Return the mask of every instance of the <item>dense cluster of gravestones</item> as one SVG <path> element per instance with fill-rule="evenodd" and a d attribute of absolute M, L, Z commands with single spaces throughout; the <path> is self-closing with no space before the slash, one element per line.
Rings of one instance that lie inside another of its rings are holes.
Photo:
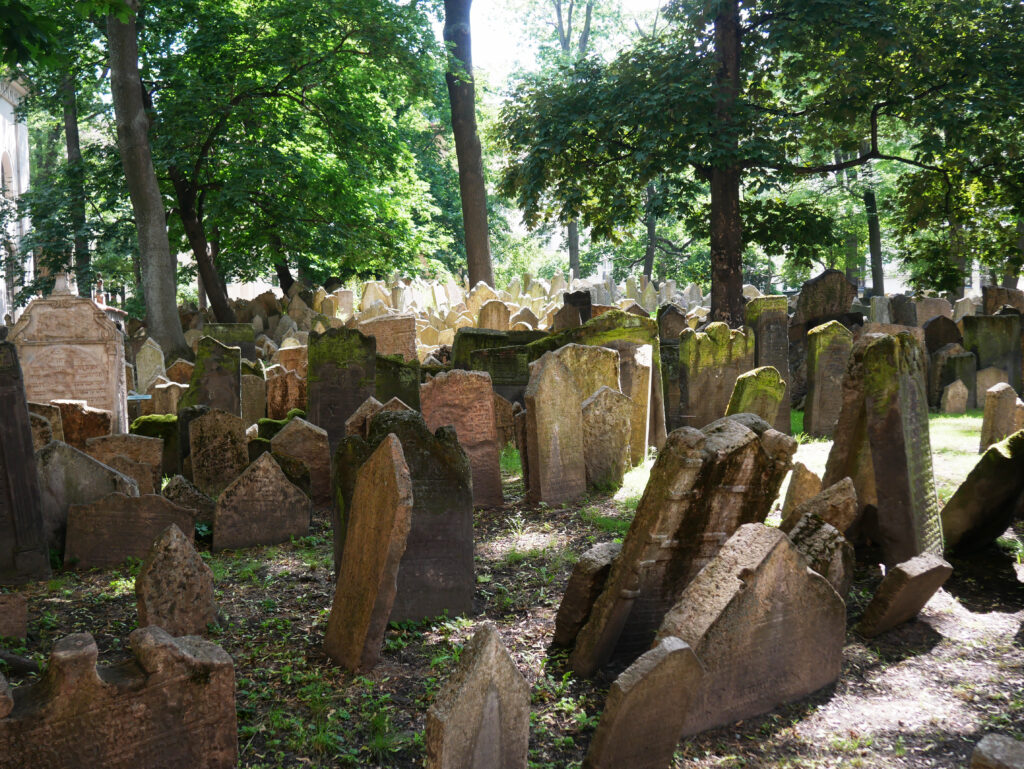
<path fill-rule="evenodd" d="M 499 453 L 510 442 L 518 447 L 528 502 L 556 505 L 620 485 L 626 472 L 657 452 L 647 486 L 622 545 L 604 543 L 581 555 L 566 586 L 551 639 L 580 677 L 623 667 L 611 688 L 585 767 L 667 767 L 680 738 L 765 712 L 827 686 L 839 677 L 856 543 L 874 545 L 888 572 L 857 628 L 864 637 L 879 634 L 914 616 L 951 573 L 943 552 L 979 549 L 1000 535 L 1024 505 L 1024 405 L 1021 401 L 1021 292 L 987 288 L 982 303 L 875 296 L 865 308 L 841 272 L 826 271 L 792 299 L 749 290 L 744 329 L 711 322 L 696 286 L 543 281 L 524 276 L 502 291 L 405 280 L 366 283 L 360 291 L 295 288 L 283 299 L 267 294 L 237 306 L 240 324 L 208 324 L 201 313 L 182 312 L 196 358 L 167 362 L 158 344 L 142 334 L 126 335 L 119 312 L 59 288 L 32 303 L 0 344 L 0 585 L 47 578 L 53 552 L 70 568 L 114 566 L 131 557 L 145 560 L 136 582 L 139 628 L 129 639 L 135 658 L 116 669 L 97 668 L 93 638 L 73 635 L 57 643 L 43 679 L 11 692 L 0 676 L 0 766 L 233 766 L 237 750 L 232 660 L 202 636 L 216 617 L 212 575 L 193 545 L 196 523 L 211 526 L 213 551 L 280 543 L 307 533 L 313 510 L 331 511 L 336 585 L 323 647 L 332 661 L 356 673 L 375 667 L 388 622 L 471 613 L 474 592 L 473 507 L 503 505 Z M 425 743 L 430 767 L 526 767 L 530 691 L 492 625 L 483 625 L 461 656 L 459 666 L 428 712 Z M 980 462 L 939 514 L 928 433 L 928 408 L 958 411 L 984 405 Z M 803 404 L 805 432 L 834 438 L 823 478 L 794 463 L 789 409 Z M 14 592 L 0 594 L 0 635 L 18 635 L 26 607 Z M 778 529 L 764 524 L 788 473 L 791 477 Z M 68 753 L 66 734 L 88 734 L 88 744 Z"/>

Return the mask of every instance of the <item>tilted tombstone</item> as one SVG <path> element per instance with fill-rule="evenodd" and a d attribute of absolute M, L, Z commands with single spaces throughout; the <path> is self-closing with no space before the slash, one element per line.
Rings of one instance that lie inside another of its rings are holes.
<path fill-rule="evenodd" d="M 503 502 L 499 459 L 500 449 L 495 419 L 494 398 L 490 376 L 485 372 L 455 370 L 441 373 L 420 387 L 420 401 L 423 418 L 431 431 L 445 425 L 453 426 L 471 465 L 474 504 L 480 506 L 501 506 Z"/>
<path fill-rule="evenodd" d="M 383 406 L 376 398 L 370 396 L 361 404 L 345 422 L 345 435 L 355 435 L 365 439 L 368 437 L 371 420 L 375 414 L 382 410 Z"/>
<path fill-rule="evenodd" d="M 853 310 L 853 301 L 856 297 L 857 290 L 842 271 L 830 269 L 803 284 L 795 304 L 795 310 L 790 320 L 789 332 L 790 346 L 790 375 L 791 397 L 794 402 L 806 394 L 806 337 L 808 331 L 831 320 L 837 320 L 848 328 L 863 323 L 864 314 Z"/>
<path fill-rule="evenodd" d="M 505 648 L 493 624 L 488 623 L 481 626 L 463 649 L 458 665 L 427 712 L 426 736 L 427 769 L 526 769 L 529 738 L 530 704 L 529 687 Z"/>
<path fill-rule="evenodd" d="M 725 412 L 727 416 L 743 413 L 752 413 L 771 424 L 775 422 L 780 404 L 785 394 L 786 384 L 782 379 L 778 371 L 773 366 L 763 366 L 744 373 L 736 378 L 732 394 Z"/>
<path fill-rule="evenodd" d="M 621 553 L 622 546 L 620 542 L 607 542 L 597 544 L 582 554 L 574 565 L 556 615 L 553 645 L 561 647 L 571 646 L 588 617 L 592 606 L 602 590 L 614 559 Z"/>
<path fill-rule="evenodd" d="M 583 769 L 665 769 L 670 766 L 685 725 L 692 695 L 699 689 L 704 673 L 703 667 L 691 648 L 679 638 L 667 636 L 642 655 L 616 679 L 610 688 L 599 723 L 583 763 Z"/>
<path fill-rule="evenodd" d="M 40 449 L 54 439 L 52 429 L 48 420 L 37 414 L 29 412 L 29 417 L 32 439 L 32 446 L 34 451 Z"/>
<path fill-rule="evenodd" d="M 845 534 L 855 522 L 859 513 L 859 507 L 853 482 L 849 477 L 843 479 L 802 502 L 784 514 L 779 527 L 784 533 L 789 533 L 796 527 L 803 516 L 813 514 L 837 529 L 841 533 Z"/>
<path fill-rule="evenodd" d="M 189 388 L 179 401 L 179 410 L 199 405 L 203 405 L 241 417 L 241 350 L 236 347 L 229 347 L 208 336 L 204 336 L 199 341 L 194 368 Z"/>
<path fill-rule="evenodd" d="M 157 625 L 135 630 L 128 638 L 133 658 L 109 667 L 97 668 L 98 648 L 90 633 L 66 636 L 55 644 L 46 670 L 38 682 L 16 689 L 13 710 L 0 719 L 0 768 L 45 767 L 49 769 L 80 769 L 87 766 L 108 769 L 196 769 L 231 769 L 237 764 L 237 727 L 234 668 L 231 657 L 218 645 L 196 637 L 175 638 Z"/>
<path fill-rule="evenodd" d="M 243 472 L 248 464 L 248 453 L 245 423 L 235 414 L 217 410 L 212 410 L 192 420 L 189 426 L 189 444 L 193 482 L 198 489 L 214 499 Z"/>
<path fill-rule="evenodd" d="M 577 499 L 586 493 L 586 480 L 583 447 L 582 413 L 573 375 L 554 353 L 547 353 L 531 366 L 531 377 L 525 393 L 527 429 L 527 450 L 531 469 L 527 491 L 528 500 L 553 505 Z"/>
<path fill-rule="evenodd" d="M 725 413 L 737 376 L 753 368 L 754 352 L 754 336 L 739 330 L 731 330 L 725 323 L 710 323 L 702 333 L 687 329 L 680 335 L 679 352 L 680 409 L 682 425 L 700 428 L 720 418 Z"/>
<path fill-rule="evenodd" d="M 822 488 L 821 478 L 802 463 L 798 461 L 794 463 L 786 494 L 781 511 L 782 519 L 786 518 L 790 512 L 806 501 L 821 492 Z"/>
<path fill-rule="evenodd" d="M 866 335 L 854 345 L 843 387 L 842 409 L 835 433 L 836 439 L 829 454 L 823 485 L 829 487 L 846 476 L 853 480 L 864 517 L 864 533 L 882 548 L 883 559 L 889 566 L 924 552 L 942 553 L 942 541 L 928 430 L 928 411 L 924 380 L 924 354 L 916 340 L 908 332 L 897 335 Z"/>
<path fill-rule="evenodd" d="M 1013 389 L 1006 383 L 999 383 L 988 390 L 985 402 L 981 433 L 979 453 L 986 451 L 990 446 L 1003 440 L 1024 427 L 1024 404 Z"/>
<path fill-rule="evenodd" d="M 178 526 L 172 523 L 153 542 L 135 580 L 135 589 L 139 626 L 158 625 L 174 636 L 206 635 L 208 624 L 216 622 L 216 609 L 212 571 L 195 550 L 191 535 L 186 536 Z"/>
<path fill-rule="evenodd" d="M 284 458 L 301 462 L 308 468 L 311 487 L 311 498 L 317 509 L 329 506 L 331 502 L 330 459 L 328 439 L 326 431 L 301 418 L 297 417 L 290 420 L 270 441 L 270 450 L 279 462 Z"/>
<path fill-rule="evenodd" d="M 166 369 L 166 377 L 173 382 L 186 385 L 190 384 L 195 365 L 188 361 L 179 358 Z"/>
<path fill-rule="evenodd" d="M 0 584 L 19 584 L 30 580 L 47 578 L 50 574 L 47 540 L 44 534 L 43 514 L 24 385 L 15 345 L 0 340 Z"/>
<path fill-rule="evenodd" d="M 329 329 L 323 334 L 311 334 L 309 342 L 309 366 L 307 376 L 308 420 L 327 431 L 332 454 L 345 434 L 346 421 L 366 399 L 374 395 L 376 370 L 376 340 L 352 329 Z"/>
<path fill-rule="evenodd" d="M 978 315 L 965 317 L 961 320 L 964 340 L 963 347 L 976 356 L 978 371 L 994 366 L 1004 371 L 1007 375 L 1009 383 L 1018 393 L 1022 393 L 1022 380 L 1021 319 L 1019 315 Z M 978 397 L 984 391 L 979 386 Z"/>
<path fill-rule="evenodd" d="M 657 639 L 676 636 L 689 645 L 704 667 L 704 673 L 695 686 L 681 733 L 690 735 L 766 712 L 778 705 L 803 697 L 835 681 L 840 676 L 846 632 L 846 608 L 842 599 L 824 577 L 808 568 L 807 560 L 782 532 L 755 522 L 740 527 L 701 573 L 689 584 L 662 622 Z"/>
<path fill-rule="evenodd" d="M 367 439 L 349 435 L 339 446 L 331 462 L 336 504 L 333 514 L 335 563 L 339 565 L 347 534 L 347 512 L 351 506 L 358 470 L 385 437 L 393 432 L 400 440 L 413 483 L 413 508 L 411 528 L 398 576 L 398 588 L 391 616 L 391 621 L 420 620 L 447 612 L 451 616 L 471 611 L 475 582 L 473 556 L 472 496 L 470 463 L 452 427 L 444 426 L 431 433 L 420 413 L 411 411 L 382 411 L 373 417 Z"/>
<path fill-rule="evenodd" d="M 347 532 L 324 642 L 326 653 L 336 662 L 354 672 L 363 672 L 373 668 L 377 663 L 396 593 L 399 566 L 406 548 L 412 520 L 413 494 L 412 482 L 400 442 L 396 436 L 388 434 L 358 471 L 347 519 Z"/>
<path fill-rule="evenodd" d="M 263 453 L 223 491 L 217 499 L 214 519 L 212 549 L 215 553 L 225 549 L 237 549 L 259 545 L 271 545 L 289 541 L 293 537 L 301 537 L 308 533 L 311 515 L 309 497 L 289 481 L 278 464 L 269 453 Z"/>
<path fill-rule="evenodd" d="M 802 515 L 794 527 L 787 534 L 795 546 L 805 557 L 811 569 L 827 579 L 840 597 L 845 601 L 852 583 L 854 572 L 854 549 L 852 545 L 838 529 L 811 511 Z"/>
<path fill-rule="evenodd" d="M 807 391 L 805 403 L 804 432 L 815 437 L 831 437 L 839 418 L 842 383 L 853 345 L 853 335 L 841 324 L 835 321 L 829 322 L 810 330 L 807 336 Z"/>
<path fill-rule="evenodd" d="M 201 492 L 191 483 L 181 475 L 175 475 L 168 480 L 161 490 L 161 495 L 175 503 L 181 506 L 195 510 L 197 522 L 212 523 L 215 506 L 215 501 Z"/>
<path fill-rule="evenodd" d="M 630 424 L 635 405 L 630 398 L 607 386 L 603 386 L 582 403 L 583 449 L 587 485 L 592 488 L 611 489 L 621 486 L 623 478 L 631 463 L 630 442 L 632 433 Z"/>
<path fill-rule="evenodd" d="M 515 442 L 514 413 L 515 405 L 497 393 L 493 393 L 492 398 L 494 406 L 495 420 L 499 446 L 499 451 L 507 445 Z"/>
<path fill-rule="evenodd" d="M 78 568 L 109 567 L 120 564 L 127 558 L 143 559 L 154 541 L 170 524 L 175 524 L 183 531 L 194 532 L 195 511 L 178 505 L 159 495 L 129 496 L 115 492 L 86 505 L 69 505 L 64 565 Z"/>
<path fill-rule="evenodd" d="M 887 572 L 855 629 L 861 635 L 871 638 L 913 618 L 927 603 L 934 594 L 945 582 L 953 571 L 952 567 L 937 554 L 923 553 L 893 567 Z"/>
<path fill-rule="evenodd" d="M 763 521 L 790 466 L 797 443 L 751 414 L 723 418 L 700 430 L 685 427 L 673 432 L 657 458 L 635 516 L 606 583 L 577 639 L 568 663 L 580 675 L 589 676 L 618 652 L 632 657 L 649 646 L 658 626 L 683 589 L 741 524 Z"/>
<path fill-rule="evenodd" d="M 123 333 L 92 300 L 72 295 L 65 282 L 58 278 L 58 285 L 50 296 L 33 300 L 10 331 L 7 339 L 16 345 L 21 366 L 26 395 L 29 400 L 44 403 L 57 399 L 74 399 L 87 401 L 91 407 L 108 411 L 113 415 L 113 431 L 127 433 L 128 425 L 124 340 Z"/>
<path fill-rule="evenodd" d="M 789 322 L 787 297 L 780 295 L 771 295 L 751 299 L 745 306 L 745 324 L 754 333 L 754 365 L 758 367 L 771 366 L 777 370 L 782 378 L 785 388 L 776 417 L 771 422 L 776 429 L 787 434 L 791 432 L 791 419 L 790 408 L 791 394 L 789 366 L 789 341 L 788 330 Z"/>

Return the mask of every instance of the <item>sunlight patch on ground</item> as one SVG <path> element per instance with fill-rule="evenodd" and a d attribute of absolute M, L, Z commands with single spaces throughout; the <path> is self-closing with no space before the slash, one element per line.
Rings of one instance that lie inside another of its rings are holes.
<path fill-rule="evenodd" d="M 518 532 L 486 542 L 477 542 L 476 555 L 481 558 L 488 560 L 500 560 L 506 558 L 510 552 L 540 552 L 552 549 L 561 549 L 569 546 L 570 538 L 565 534 L 555 531 L 547 532 L 526 530 Z"/>
<path fill-rule="evenodd" d="M 622 507 L 626 509 L 635 510 L 647 484 L 654 462 L 654 458 L 649 456 L 642 464 L 629 470 L 624 477 L 623 484 L 615 494 L 613 498 Z"/>

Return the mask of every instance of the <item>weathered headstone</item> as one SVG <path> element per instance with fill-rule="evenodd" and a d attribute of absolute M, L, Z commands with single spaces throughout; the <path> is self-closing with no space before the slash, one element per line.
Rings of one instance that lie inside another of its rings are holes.
<path fill-rule="evenodd" d="M 688 329 L 681 334 L 679 344 L 680 420 L 683 425 L 700 428 L 720 418 L 725 413 L 737 376 L 753 368 L 754 352 L 754 335 L 731 329 L 724 323 L 711 323 L 701 333 Z"/>
<path fill-rule="evenodd" d="M 330 458 L 327 431 L 297 417 L 290 420 L 270 441 L 270 450 L 280 464 L 284 460 L 292 460 L 299 461 L 307 467 L 310 481 L 311 497 L 314 505 L 319 509 L 331 505 Z"/>
<path fill-rule="evenodd" d="M 663 769 L 672 765 L 674 754 L 684 728 L 692 694 L 699 689 L 704 673 L 703 667 L 691 648 L 679 638 L 668 636 L 642 655 L 616 679 L 609 690 L 600 721 L 583 764 L 583 769 Z"/>
<path fill-rule="evenodd" d="M 203 405 L 241 417 L 241 350 L 236 347 L 229 347 L 210 337 L 204 337 L 199 340 L 195 363 L 189 388 L 179 401 L 179 410 L 199 405 Z"/>
<path fill-rule="evenodd" d="M 529 687 L 502 643 L 494 625 L 488 623 L 481 626 L 463 649 L 458 665 L 428 710 L 425 741 L 427 754 L 427 769 L 526 769 L 530 718 Z"/>
<path fill-rule="evenodd" d="M 586 479 L 584 458 L 582 413 L 573 375 L 554 353 L 547 353 L 532 365 L 530 381 L 525 392 L 526 407 L 528 455 L 531 469 L 527 496 L 533 502 L 543 502 L 552 505 L 577 499 L 586 493 Z"/>
<path fill-rule="evenodd" d="M 858 503 L 853 481 L 849 478 L 844 478 L 801 503 L 785 514 L 779 528 L 785 533 L 789 533 L 796 527 L 803 516 L 813 514 L 834 527 L 841 533 L 845 534 L 856 521 L 859 511 Z"/>
<path fill-rule="evenodd" d="M 27 404 L 29 412 L 44 417 L 50 424 L 52 432 L 52 440 L 64 441 L 63 431 L 60 408 L 50 403 L 42 404 L 29 401 Z"/>
<path fill-rule="evenodd" d="M 415 315 L 388 315 L 362 321 L 358 325 L 358 330 L 365 335 L 376 339 L 376 352 L 382 355 L 400 355 L 407 361 L 417 360 L 416 351 L 416 338 Z"/>
<path fill-rule="evenodd" d="M 785 393 L 786 384 L 773 366 L 764 366 L 744 373 L 737 377 L 725 414 L 729 416 L 741 413 L 753 413 L 771 424 L 775 422 L 781 401 Z"/>
<path fill-rule="evenodd" d="M 605 385 L 613 390 L 620 390 L 620 355 L 615 349 L 579 344 L 566 344 L 551 353 L 567 368 L 574 380 L 580 404 Z"/>
<path fill-rule="evenodd" d="M 1022 392 L 1022 380 L 1021 317 L 1017 315 L 979 315 L 964 317 L 961 321 L 964 339 L 963 347 L 976 356 L 978 372 L 989 367 L 999 368 L 1007 374 L 1009 384 L 1018 392 Z M 979 384 L 978 393 L 979 397 L 984 391 Z"/>
<path fill-rule="evenodd" d="M 483 304 L 479 312 L 477 326 L 480 328 L 493 329 L 501 331 L 508 331 L 510 314 L 508 306 L 500 300 L 496 299 L 487 302 Z"/>
<path fill-rule="evenodd" d="M 354 672 L 368 671 L 377 664 L 396 593 L 399 567 L 406 548 L 412 520 L 413 496 L 412 481 L 398 437 L 389 434 L 359 469 L 347 518 L 347 533 L 324 643 L 327 654 L 336 662 Z"/>
<path fill-rule="evenodd" d="M 651 433 L 652 421 L 652 392 L 653 346 L 625 340 L 607 341 L 604 345 L 618 352 L 619 362 L 618 381 L 621 392 L 632 400 L 633 408 L 630 420 L 630 459 L 632 465 L 640 465 L 646 459 L 648 446 L 658 446 Z M 662 388 L 658 385 L 657 395 L 661 396 Z"/>
<path fill-rule="evenodd" d="M 135 355 L 136 377 L 136 391 L 141 392 L 147 391 L 154 380 L 159 376 L 165 376 L 166 373 L 164 355 L 162 348 L 152 337 L 146 339 Z"/>
<path fill-rule="evenodd" d="M 621 551 L 621 542 L 607 542 L 595 545 L 581 555 L 575 564 L 568 580 L 564 594 L 556 615 L 553 644 L 562 647 L 568 647 L 572 645 L 579 631 L 586 622 L 591 608 L 603 588 L 613 561 Z"/>
<path fill-rule="evenodd" d="M 631 463 L 630 442 L 632 433 L 630 424 L 634 408 L 633 400 L 605 385 L 582 403 L 583 451 L 587 485 L 592 488 L 611 489 L 621 486 L 623 478 Z"/>
<path fill-rule="evenodd" d="M 982 315 L 994 315 L 1004 306 L 1008 305 L 1024 313 L 1024 291 L 1014 288 L 1006 288 L 993 285 L 982 286 Z"/>
<path fill-rule="evenodd" d="M 46 403 L 56 399 L 74 399 L 87 401 L 91 407 L 108 411 L 113 415 L 113 430 L 126 433 L 128 426 L 125 369 L 124 335 L 118 328 L 91 299 L 73 296 L 65 284 L 48 297 L 33 300 L 9 333 L 8 340 L 16 345 L 24 379 L 26 397 L 31 401 Z"/>
<path fill-rule="evenodd" d="M 969 392 L 967 388 L 961 380 L 957 379 L 943 389 L 940 405 L 940 412 L 946 414 L 962 414 L 966 413 L 969 396 Z"/>
<path fill-rule="evenodd" d="M 382 410 L 383 406 L 376 398 L 370 396 L 361 404 L 345 422 L 345 435 L 356 435 L 365 439 L 368 437 L 371 420 L 375 414 Z"/>
<path fill-rule="evenodd" d="M 303 491 L 290 482 L 278 464 L 269 453 L 263 453 L 223 491 L 217 499 L 214 518 L 212 550 L 216 552 L 226 549 L 237 549 L 259 545 L 271 545 L 289 541 L 293 537 L 305 536 L 308 532 L 311 514 L 309 498 Z"/>
<path fill-rule="evenodd" d="M 772 423 L 775 429 L 788 434 L 791 430 L 791 417 L 790 412 L 791 392 L 789 366 L 789 341 L 788 330 L 789 322 L 787 297 L 780 295 L 771 295 L 751 299 L 745 306 L 745 324 L 754 333 L 754 365 L 758 367 L 772 366 L 779 372 L 785 385 L 785 391 L 780 403 L 777 415 Z"/>
<path fill-rule="evenodd" d="M 1024 427 L 1024 404 L 1010 385 L 1006 383 L 999 383 L 990 388 L 986 394 L 981 434 L 979 453 L 983 452 L 992 445 L 1001 441 Z"/>
<path fill-rule="evenodd" d="M 58 407 L 61 413 L 61 420 L 65 443 L 85 452 L 87 441 L 91 438 L 110 435 L 114 426 L 112 413 L 106 410 L 91 407 L 83 400 L 58 399 L 51 401 L 52 405 Z"/>
<path fill-rule="evenodd" d="M 497 393 L 493 393 L 493 399 L 496 429 L 498 437 L 499 449 L 511 443 L 515 444 L 514 409 L 515 405 Z"/>
<path fill-rule="evenodd" d="M 255 333 L 251 323 L 211 323 L 205 325 L 203 329 L 204 333 L 224 345 L 230 347 L 238 347 L 243 358 L 250 360 L 256 360 Z"/>
<path fill-rule="evenodd" d="M 179 358 L 166 369 L 166 377 L 173 382 L 186 385 L 190 384 L 195 365 L 191 362 Z"/>
<path fill-rule="evenodd" d="M 421 375 L 419 360 L 406 361 L 397 355 L 378 355 L 376 360 L 374 393 L 376 398 L 385 405 L 394 398 L 400 399 L 407 407 L 420 410 L 420 392 Z"/>
<path fill-rule="evenodd" d="M 241 474 L 248 464 L 246 426 L 238 415 L 218 410 L 212 410 L 194 419 L 189 424 L 189 444 L 193 482 L 198 489 L 214 499 Z"/>
<path fill-rule="evenodd" d="M 376 340 L 355 330 L 345 329 L 329 329 L 323 334 L 311 334 L 309 342 L 309 367 L 307 375 L 309 421 L 327 431 L 332 454 L 346 433 L 345 427 L 346 421 L 366 399 L 374 395 L 376 368 Z"/>
<path fill-rule="evenodd" d="M 503 502 L 499 461 L 500 449 L 495 421 L 494 402 L 490 376 L 486 372 L 455 370 L 440 374 L 421 386 L 420 401 L 423 417 L 429 429 L 433 431 L 444 425 L 452 425 L 469 459 L 472 471 L 473 495 L 474 506 L 501 506 Z"/>
<path fill-rule="evenodd" d="M 940 317 L 952 321 L 953 312 L 953 308 L 949 301 L 940 297 L 924 297 L 916 301 L 917 315 L 918 324 L 925 328 L 930 321 Z"/>
<path fill-rule="evenodd" d="M 682 591 L 740 525 L 765 519 L 791 462 L 797 443 L 751 414 L 722 418 L 701 430 L 683 428 L 673 431 L 653 466 L 646 490 L 606 583 L 578 637 L 569 664 L 579 675 L 590 676 L 618 651 L 631 656 L 648 647 L 661 620 Z"/>
<path fill-rule="evenodd" d="M 894 566 L 886 574 L 855 629 L 863 636 L 874 637 L 914 617 L 945 582 L 952 572 L 952 567 L 939 556 L 928 552 Z"/>
<path fill-rule="evenodd" d="M 181 475 L 175 475 L 168 480 L 161 491 L 161 495 L 178 505 L 196 511 L 196 522 L 212 523 L 215 507 L 215 501 L 201 492 L 191 483 Z"/>
<path fill-rule="evenodd" d="M 946 345 L 951 344 L 961 345 L 963 341 L 963 336 L 958 326 L 950 317 L 940 315 L 932 318 L 923 324 L 926 349 L 930 356 Z"/>
<path fill-rule="evenodd" d="M 267 382 L 263 376 L 244 374 L 241 377 L 241 416 L 243 421 L 247 426 L 255 424 L 258 420 L 267 416 Z"/>
<path fill-rule="evenodd" d="M 840 675 L 846 631 L 846 612 L 844 602 L 825 578 L 808 568 L 806 559 L 782 532 L 754 522 L 740 527 L 688 586 L 665 617 L 658 632 L 658 641 L 672 635 L 687 643 L 704 666 L 705 673 L 694 688 L 681 733 L 688 735 L 763 713 L 785 702 L 803 697 L 835 681 Z"/>
<path fill-rule="evenodd" d="M 795 526 L 787 533 L 794 545 L 806 558 L 810 568 L 826 578 L 841 598 L 845 601 L 852 583 L 854 567 L 854 548 L 838 529 L 812 512 L 808 512 L 800 516 Z"/>
<path fill-rule="evenodd" d="M 237 732 L 234 673 L 232 658 L 217 645 L 196 637 L 174 638 L 158 626 L 137 629 L 128 637 L 134 660 L 97 670 L 98 649 L 91 634 L 72 634 L 55 643 L 46 672 L 39 682 L 16 689 L 13 711 L 0 719 L 0 769 L 43 767 L 50 769 L 82 769 L 87 766 L 108 769 L 196 769 L 233 769 L 237 760 Z"/>
<path fill-rule="evenodd" d="M 918 328 L 919 324 L 916 302 L 909 296 L 901 294 L 897 294 L 890 297 L 890 301 L 892 324 Z"/>
<path fill-rule="evenodd" d="M 195 550 L 190 536 L 186 536 L 178 526 L 172 523 L 153 542 L 135 580 L 139 626 L 158 625 L 173 636 L 194 635 L 205 635 L 208 624 L 216 622 L 216 609 L 212 571 Z"/>
<path fill-rule="evenodd" d="M 23 380 L 15 345 L 0 340 L 0 584 L 15 584 L 48 577 L 50 573 L 46 534 L 29 417 Z"/>
<path fill-rule="evenodd" d="M 87 439 L 85 451 L 98 461 L 119 470 L 135 480 L 139 486 L 140 494 L 151 493 L 158 489 L 161 478 L 164 448 L 162 439 L 131 434 L 120 434 Z M 123 463 L 119 466 L 116 457 L 123 457 L 131 463 Z M 131 468 L 135 472 L 125 472 Z M 148 479 L 143 476 L 148 472 Z"/>
<path fill-rule="evenodd" d="M 268 375 L 266 382 L 266 393 L 267 415 L 270 419 L 284 419 L 292 409 L 305 409 L 307 405 L 307 380 L 294 371 L 285 371 L 272 376 Z"/>
<path fill-rule="evenodd" d="M 976 393 L 977 407 L 984 410 L 986 405 L 989 392 L 1001 384 L 1005 384 L 1009 387 L 1007 374 L 1004 370 L 994 366 L 979 370 L 977 373 L 976 384 L 977 389 Z"/>
<path fill-rule="evenodd" d="M 1 593 L 0 598 L 0 637 L 23 639 L 27 636 L 28 608 L 27 597 L 22 593 Z M 0 718 L 4 717 L 3 705 L 0 703 Z M 2 684 L 0 684 L 0 701 L 4 694 Z M 2 681 L 2 674 L 0 674 L 0 681 Z"/>
<path fill-rule="evenodd" d="M 804 432 L 815 437 L 831 437 L 838 421 L 841 404 L 842 381 L 846 370 L 853 344 L 852 333 L 835 320 L 809 330 L 807 337 L 807 392 L 805 402 Z"/>
<path fill-rule="evenodd" d="M 155 539 L 171 524 L 175 524 L 183 531 L 193 532 L 195 511 L 182 507 L 159 495 L 130 496 L 114 492 L 89 504 L 69 506 L 64 564 L 79 568 L 108 567 L 120 564 L 128 557 L 141 559 L 145 557 Z"/>
<path fill-rule="evenodd" d="M 808 468 L 801 462 L 795 462 L 793 468 L 786 494 L 781 511 L 784 520 L 793 509 L 820 493 L 822 486 L 820 477 Z"/>

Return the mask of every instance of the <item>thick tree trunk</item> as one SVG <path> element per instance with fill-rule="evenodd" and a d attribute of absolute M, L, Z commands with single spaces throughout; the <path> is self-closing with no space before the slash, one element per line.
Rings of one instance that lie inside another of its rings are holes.
<path fill-rule="evenodd" d="M 579 254 L 579 233 L 578 222 L 574 219 L 567 224 L 567 236 L 569 256 L 570 275 L 570 279 L 581 277 Z"/>
<path fill-rule="evenodd" d="M 884 296 L 885 291 L 880 228 L 875 191 L 867 187 L 863 194 L 869 234 L 869 248 L 872 278 L 872 296 Z"/>
<path fill-rule="evenodd" d="M 724 322 L 735 328 L 744 324 L 744 299 L 742 293 L 742 221 L 739 209 L 741 170 L 734 160 L 726 158 L 724 166 L 713 166 L 711 172 L 711 215 L 710 240 L 711 262 L 711 320 Z M 719 5 L 720 10 L 714 21 L 716 58 L 718 63 L 715 79 L 717 92 L 715 115 L 719 130 L 725 135 L 717 144 L 728 155 L 738 152 L 738 140 L 733 129 L 733 108 L 740 91 L 740 70 L 741 32 L 738 0 L 726 0 Z"/>
<path fill-rule="evenodd" d="M 274 267 L 282 293 L 286 295 L 295 281 L 286 262 L 282 259 L 274 263 Z"/>
<path fill-rule="evenodd" d="M 446 80 L 450 101 L 453 131 L 457 157 L 470 286 L 482 281 L 493 286 L 493 278 L 488 231 L 486 188 L 484 182 L 481 147 L 476 124 L 474 83 L 472 77 L 470 22 L 471 0 L 445 0 L 445 14 L 444 39 L 449 48 Z"/>
<path fill-rule="evenodd" d="M 655 184 L 649 184 L 646 189 L 646 209 L 645 214 L 646 236 L 646 244 L 643 269 L 643 274 L 650 280 L 652 276 L 657 243 L 657 219 L 654 209 L 654 198 L 657 193 Z"/>
<path fill-rule="evenodd" d="M 85 233 L 85 207 L 84 170 L 81 151 L 78 121 L 77 97 L 73 73 L 68 73 L 60 86 L 62 101 L 64 130 L 68 169 L 71 191 L 71 222 L 73 230 L 74 268 L 79 295 L 85 297 L 90 296 L 93 283 L 90 266 L 90 254 Z"/>
<path fill-rule="evenodd" d="M 168 360 L 178 357 L 192 358 L 192 353 L 185 341 L 178 316 L 176 300 L 176 260 L 170 249 L 167 235 L 165 211 L 153 165 L 148 135 L 149 120 L 144 109 L 141 80 L 139 71 L 135 16 L 138 10 L 138 0 L 127 0 L 131 13 L 127 22 L 123 22 L 113 15 L 107 16 L 112 98 L 114 107 L 119 151 L 135 218 L 141 263 L 141 283 L 146 304 L 148 333 L 161 345 Z"/>

